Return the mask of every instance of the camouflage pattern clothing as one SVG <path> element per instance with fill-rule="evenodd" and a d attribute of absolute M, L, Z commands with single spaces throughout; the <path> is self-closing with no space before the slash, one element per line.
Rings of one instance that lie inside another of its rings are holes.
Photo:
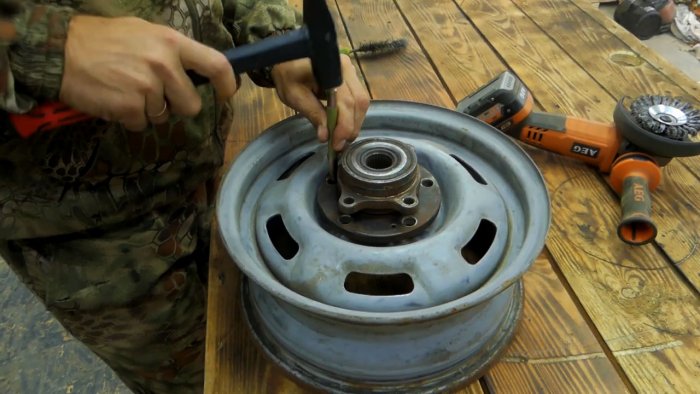
<path fill-rule="evenodd" d="M 203 111 L 194 118 L 172 117 L 167 124 L 152 127 L 141 133 L 128 132 L 119 124 L 96 121 L 70 126 L 22 139 L 8 126 L 8 113 L 23 113 L 39 102 L 58 100 L 63 62 L 63 51 L 69 19 L 78 13 L 109 17 L 134 16 L 172 27 L 190 37 L 219 50 L 248 43 L 300 26 L 300 16 L 283 0 L 11 0 L 0 0 L 0 223 L 0 254 L 69 332 L 107 362 L 135 393 L 190 393 L 202 391 L 206 300 L 205 280 L 213 199 L 206 188 L 223 162 L 224 140 L 233 120 L 230 105 L 216 105 L 211 86 L 198 87 L 203 100 Z M 249 75 L 259 86 L 273 86 L 262 69 Z"/>

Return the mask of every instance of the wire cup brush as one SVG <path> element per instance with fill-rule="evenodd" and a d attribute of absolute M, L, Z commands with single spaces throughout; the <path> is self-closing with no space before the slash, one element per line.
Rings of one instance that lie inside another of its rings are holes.
<path fill-rule="evenodd" d="M 341 49 L 341 53 L 349 55 L 352 54 L 363 57 L 377 57 L 392 54 L 400 51 L 406 48 L 408 44 L 408 40 L 404 38 L 399 39 L 379 41 L 372 41 L 360 44 L 356 49 L 349 49 L 345 48 Z"/>
<path fill-rule="evenodd" d="M 643 95 L 634 100 L 631 106 L 631 113 L 641 127 L 650 132 L 676 140 L 686 140 L 687 138 L 696 137 L 700 128 L 700 111 L 681 99 L 672 97 L 656 95 Z"/>
<path fill-rule="evenodd" d="M 700 139 L 698 135 L 700 131 L 700 110 L 681 98 L 658 95 L 643 95 L 633 99 L 628 109 L 625 105 L 625 97 L 619 101 L 614 113 L 614 120 L 617 128 L 626 140 L 652 155 L 668 158 L 700 155 Z"/>

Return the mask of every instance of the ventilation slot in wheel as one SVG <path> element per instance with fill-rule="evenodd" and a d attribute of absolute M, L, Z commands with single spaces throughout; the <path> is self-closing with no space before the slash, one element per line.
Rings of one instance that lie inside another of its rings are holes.
<path fill-rule="evenodd" d="M 297 253 L 299 249 L 299 245 L 293 238 L 288 231 L 282 219 L 281 215 L 276 215 L 267 220 L 266 226 L 268 234 L 273 245 L 280 255 L 286 260 L 292 259 Z"/>
<path fill-rule="evenodd" d="M 412 292 L 414 288 L 414 284 L 410 275 L 404 273 L 383 275 L 362 273 L 358 272 L 352 272 L 347 275 L 344 286 L 347 291 L 353 293 L 374 296 L 391 296 L 408 294 Z"/>
<path fill-rule="evenodd" d="M 451 155 L 455 160 L 461 164 L 478 183 L 485 185 L 487 185 L 487 183 L 481 175 L 472 167 L 460 158 L 454 155 Z"/>
<path fill-rule="evenodd" d="M 482 219 L 476 232 L 470 241 L 460 250 L 463 257 L 468 263 L 473 265 L 478 263 L 489 250 L 494 241 L 497 229 L 493 223 L 485 219 Z"/>
<path fill-rule="evenodd" d="M 301 157 L 296 161 L 282 174 L 280 176 L 277 180 L 280 181 L 286 179 L 305 161 L 310 157 L 314 155 L 314 152 L 309 152 Z"/>

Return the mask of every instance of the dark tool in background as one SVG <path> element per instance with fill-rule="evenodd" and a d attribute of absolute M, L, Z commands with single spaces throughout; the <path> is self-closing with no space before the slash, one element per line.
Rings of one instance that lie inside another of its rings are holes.
<path fill-rule="evenodd" d="M 304 0 L 303 5 L 304 24 L 301 28 L 282 35 L 268 38 L 253 44 L 237 47 L 223 52 L 236 73 L 240 74 L 292 60 L 310 57 L 315 78 L 319 88 L 324 90 L 329 100 L 335 89 L 342 84 L 342 78 L 340 62 L 340 54 L 333 20 L 325 0 Z M 19 115 L 15 114 L 10 115 L 10 120 L 18 134 L 26 138 L 38 132 L 43 132 L 84 121 L 93 118 L 61 103 L 45 103 L 34 108 L 31 112 Z M 191 71 L 187 73 L 195 85 L 202 85 L 208 83 L 207 79 Z"/>
<path fill-rule="evenodd" d="M 646 40 L 658 34 L 668 31 L 671 23 L 674 19 L 676 7 L 674 0 L 622 0 L 616 8 L 613 16 L 615 21 L 638 38 L 641 40 Z"/>
<path fill-rule="evenodd" d="M 362 43 L 355 49 L 351 49 L 341 48 L 341 53 L 348 55 L 353 54 L 362 57 L 377 57 L 390 54 L 405 49 L 408 44 L 408 40 L 404 38 L 399 39 L 379 41 L 373 41 Z"/>
<path fill-rule="evenodd" d="M 661 168 L 675 157 L 700 155 L 700 141 L 694 140 L 700 128 L 700 111 L 682 100 L 666 96 L 644 95 L 633 100 L 628 108 L 625 104 L 626 97 L 619 101 L 614 111 L 614 123 L 610 124 L 555 114 L 533 112 L 533 99 L 531 93 L 513 73 L 506 71 L 473 94 L 463 99 L 457 106 L 457 111 L 473 116 L 500 129 L 514 138 L 533 146 L 577 159 L 596 167 L 601 172 L 609 175 L 611 185 L 621 198 L 622 217 L 618 227 L 618 236 L 625 242 L 635 245 L 647 244 L 656 237 L 657 230 L 651 218 L 651 195 L 661 180 Z"/>

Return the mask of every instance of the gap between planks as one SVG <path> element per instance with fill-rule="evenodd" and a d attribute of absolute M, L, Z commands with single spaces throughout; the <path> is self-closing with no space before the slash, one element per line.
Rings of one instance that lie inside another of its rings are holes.
<path fill-rule="evenodd" d="M 599 359 L 604 359 L 608 357 L 605 352 L 599 352 L 595 353 L 591 353 L 568 356 L 544 358 L 510 357 L 505 357 L 500 361 L 510 363 L 543 364 L 553 364 L 592 359 L 601 358 Z M 655 345 L 629 349 L 611 352 L 616 356 L 622 357 L 644 353 L 655 352 L 662 350 L 675 348 L 683 345 L 683 342 L 677 340 Z"/>

